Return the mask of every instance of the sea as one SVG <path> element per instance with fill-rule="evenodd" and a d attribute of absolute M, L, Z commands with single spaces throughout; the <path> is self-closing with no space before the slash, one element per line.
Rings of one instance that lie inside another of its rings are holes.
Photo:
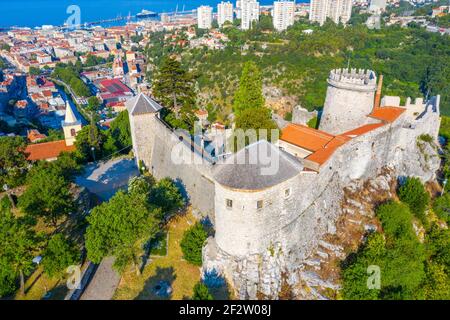
<path fill-rule="evenodd" d="M 216 12 L 217 4 L 222 0 L 149 0 L 145 1 L 141 0 L 0 0 L 0 28 L 21 27 L 36 28 L 45 25 L 62 26 L 74 11 L 67 13 L 69 6 L 75 5 L 79 7 L 81 15 L 81 23 L 94 22 L 120 17 L 133 16 L 142 11 L 143 9 L 159 13 L 170 12 L 195 9 L 201 5 L 211 5 Z M 260 0 L 260 5 L 268 5 L 273 4 L 273 0 Z M 297 2 L 308 2 L 308 0 L 297 0 Z"/>

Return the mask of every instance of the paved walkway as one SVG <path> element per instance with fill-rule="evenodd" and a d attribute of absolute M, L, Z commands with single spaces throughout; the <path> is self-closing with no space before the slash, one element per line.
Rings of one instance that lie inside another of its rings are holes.
<path fill-rule="evenodd" d="M 107 162 L 102 162 L 91 164 L 86 166 L 83 175 L 76 177 L 76 184 L 77 184 L 86 188 L 91 192 L 97 195 L 101 200 L 106 201 L 108 200 L 119 190 L 126 187 L 130 178 L 139 175 L 139 172 L 134 159 L 121 158 L 117 159 L 114 159 Z"/>
<path fill-rule="evenodd" d="M 134 159 L 122 158 L 111 160 L 107 162 L 102 162 L 91 164 L 85 167 L 85 172 L 80 176 L 76 177 L 76 183 L 86 188 L 91 192 L 95 194 L 103 201 L 108 201 L 118 190 L 127 188 L 129 179 L 139 174 Z M 81 296 L 80 300 L 111 300 L 117 288 L 121 278 L 119 274 L 113 269 L 114 257 L 109 257 L 102 260 L 85 290 Z"/>
<path fill-rule="evenodd" d="M 111 300 L 117 288 L 121 278 L 119 274 L 114 270 L 113 265 L 115 258 L 113 257 L 109 257 L 102 260 L 88 286 L 82 295 L 80 300 Z"/>

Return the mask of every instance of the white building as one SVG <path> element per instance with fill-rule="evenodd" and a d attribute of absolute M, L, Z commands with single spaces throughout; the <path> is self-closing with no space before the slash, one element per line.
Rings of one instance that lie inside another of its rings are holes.
<path fill-rule="evenodd" d="M 221 28 L 226 21 L 233 23 L 233 15 L 234 17 L 233 9 L 233 5 L 230 1 L 226 2 L 222 1 L 222 2 L 218 4 L 218 23 Z"/>
<path fill-rule="evenodd" d="M 242 17 L 242 11 L 241 0 L 237 0 L 236 3 L 236 15 L 237 19 L 241 19 Z"/>
<path fill-rule="evenodd" d="M 210 29 L 212 26 L 212 7 L 208 6 L 201 6 L 197 9 L 198 23 L 198 28 L 201 29 Z"/>
<path fill-rule="evenodd" d="M 247 30 L 251 29 L 252 25 L 253 22 L 259 20 L 260 12 L 260 5 L 258 1 L 254 0 L 241 0 L 241 29 L 243 30 Z"/>
<path fill-rule="evenodd" d="M 280 31 L 286 30 L 290 26 L 294 24 L 295 5 L 295 1 L 274 1 L 273 18 L 273 22 L 275 30 Z"/>
<path fill-rule="evenodd" d="M 369 11 L 376 12 L 384 12 L 386 9 L 387 1 L 385 0 L 371 0 L 370 2 Z"/>
<path fill-rule="evenodd" d="M 349 21 L 351 17 L 352 7 L 352 0 L 311 0 L 310 11 L 310 21 L 317 22 L 322 26 L 325 22 L 328 17 L 336 24 L 340 22 L 345 24 Z"/>

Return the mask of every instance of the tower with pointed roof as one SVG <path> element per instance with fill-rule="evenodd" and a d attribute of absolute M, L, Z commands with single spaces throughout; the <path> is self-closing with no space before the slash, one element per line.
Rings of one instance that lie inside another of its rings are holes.
<path fill-rule="evenodd" d="M 76 116 L 71 105 L 70 104 L 68 100 L 66 103 L 66 110 L 65 119 L 62 123 L 62 127 L 64 132 L 65 140 L 67 146 L 71 146 L 74 145 L 77 133 L 82 129 L 82 124 L 81 122 Z"/>
<path fill-rule="evenodd" d="M 154 121 L 157 121 L 157 117 L 159 117 L 159 113 L 162 108 L 158 103 L 144 94 L 142 93 L 137 96 L 127 101 L 126 104 L 129 115 L 130 124 L 133 146 L 133 150 L 138 164 L 142 161 L 150 170 L 151 166 L 155 135 L 155 129 L 156 127 Z"/>

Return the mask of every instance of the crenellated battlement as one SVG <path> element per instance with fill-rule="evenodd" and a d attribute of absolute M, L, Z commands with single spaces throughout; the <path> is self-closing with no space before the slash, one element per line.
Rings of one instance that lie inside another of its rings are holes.
<path fill-rule="evenodd" d="M 335 86 L 352 88 L 356 90 L 363 88 L 367 90 L 375 90 L 377 85 L 377 78 L 374 71 L 370 70 L 352 68 L 350 69 L 345 69 L 339 68 L 331 71 L 328 80 L 329 83 Z"/>

